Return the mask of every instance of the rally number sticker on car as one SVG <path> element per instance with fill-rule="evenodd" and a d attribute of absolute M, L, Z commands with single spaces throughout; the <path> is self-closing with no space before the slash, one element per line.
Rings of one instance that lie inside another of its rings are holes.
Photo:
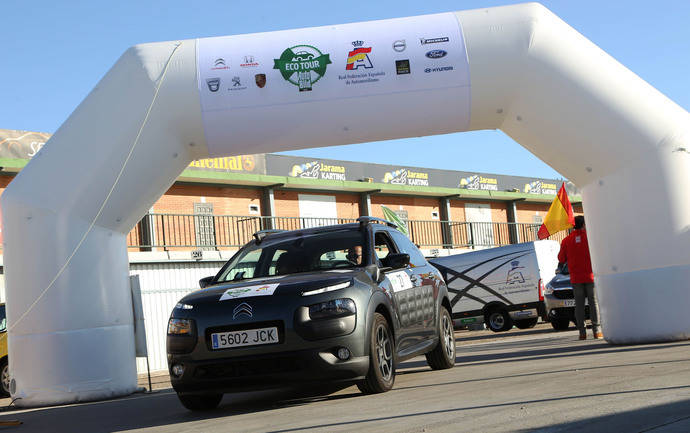
<path fill-rule="evenodd" d="M 279 285 L 279 283 L 274 284 L 270 284 L 258 285 L 243 287 L 238 287 L 229 289 L 225 291 L 219 299 L 219 301 L 222 301 L 247 297 L 260 296 L 265 296 L 272 295 L 276 289 Z"/>
<path fill-rule="evenodd" d="M 216 333 L 211 334 L 211 344 L 213 349 L 217 349 L 269 344 L 275 343 L 279 342 L 277 327 L 264 328 L 240 331 L 235 331 Z"/>
<path fill-rule="evenodd" d="M 397 292 L 412 288 L 413 284 L 407 272 L 403 271 L 396 271 L 398 272 L 387 273 L 386 276 L 389 281 L 390 281 L 393 291 Z"/>

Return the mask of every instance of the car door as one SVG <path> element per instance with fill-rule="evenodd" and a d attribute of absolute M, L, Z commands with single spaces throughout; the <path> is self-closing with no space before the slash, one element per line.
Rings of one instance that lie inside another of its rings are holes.
<path fill-rule="evenodd" d="M 391 292 L 391 295 L 400 327 L 396 333 L 396 346 L 398 353 L 414 345 L 418 340 L 418 330 L 414 329 L 416 320 L 415 313 L 413 289 L 413 283 L 406 268 L 388 270 L 385 274 L 386 278 L 382 284 Z M 383 267 L 383 262 L 389 254 L 398 252 L 390 236 L 386 230 L 381 229 L 374 231 L 374 240 L 376 257 L 379 267 Z"/>
<path fill-rule="evenodd" d="M 409 274 L 411 280 L 413 284 L 414 302 L 414 310 L 416 327 L 415 332 L 419 333 L 421 338 L 426 338 L 436 335 L 436 308 L 438 293 L 439 283 L 436 279 L 436 273 L 432 267 L 427 261 L 419 249 L 411 242 L 409 238 L 402 233 L 396 230 L 391 230 L 391 236 L 399 252 L 408 254 L 410 257 L 410 265 L 406 270 Z"/>

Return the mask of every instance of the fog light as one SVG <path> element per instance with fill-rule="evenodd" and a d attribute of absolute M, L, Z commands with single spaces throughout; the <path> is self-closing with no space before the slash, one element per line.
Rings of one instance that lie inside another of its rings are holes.
<path fill-rule="evenodd" d="M 337 353 L 337 357 L 341 360 L 346 360 L 350 358 L 350 353 L 349 349 L 345 348 L 346 347 L 342 347 L 338 349 Z"/>
<path fill-rule="evenodd" d="M 184 366 L 181 364 L 174 364 L 171 369 L 174 376 L 179 378 L 180 377 L 184 374 L 184 370 L 185 370 Z"/>

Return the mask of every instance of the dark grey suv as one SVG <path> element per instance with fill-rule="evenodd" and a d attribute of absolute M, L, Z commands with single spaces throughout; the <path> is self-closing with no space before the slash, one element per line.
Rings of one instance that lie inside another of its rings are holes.
<path fill-rule="evenodd" d="M 171 382 L 184 406 L 192 410 L 210 409 L 218 405 L 224 393 L 315 382 L 355 383 L 363 393 L 386 392 L 394 386 L 396 363 L 424 353 L 432 369 L 449 369 L 455 364 L 455 342 L 447 288 L 439 272 L 427 262 L 419 250 L 389 222 L 363 216 L 356 223 L 283 232 L 260 232 L 224 265 L 217 275 L 200 280 L 202 289 L 186 296 L 174 308 L 168 324 L 167 349 Z"/>

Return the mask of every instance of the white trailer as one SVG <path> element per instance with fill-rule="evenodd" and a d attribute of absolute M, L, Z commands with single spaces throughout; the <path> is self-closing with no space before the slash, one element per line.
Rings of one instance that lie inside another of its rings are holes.
<path fill-rule="evenodd" d="M 451 296 L 452 314 L 456 324 L 463 325 L 486 323 L 487 327 L 495 332 L 507 331 L 514 325 L 522 329 L 533 327 L 540 316 L 544 318 L 543 287 L 554 277 L 558 262 L 557 257 L 559 245 L 556 241 L 544 240 L 471 252 L 433 259 L 429 261 L 439 269 L 445 279 Z"/>

